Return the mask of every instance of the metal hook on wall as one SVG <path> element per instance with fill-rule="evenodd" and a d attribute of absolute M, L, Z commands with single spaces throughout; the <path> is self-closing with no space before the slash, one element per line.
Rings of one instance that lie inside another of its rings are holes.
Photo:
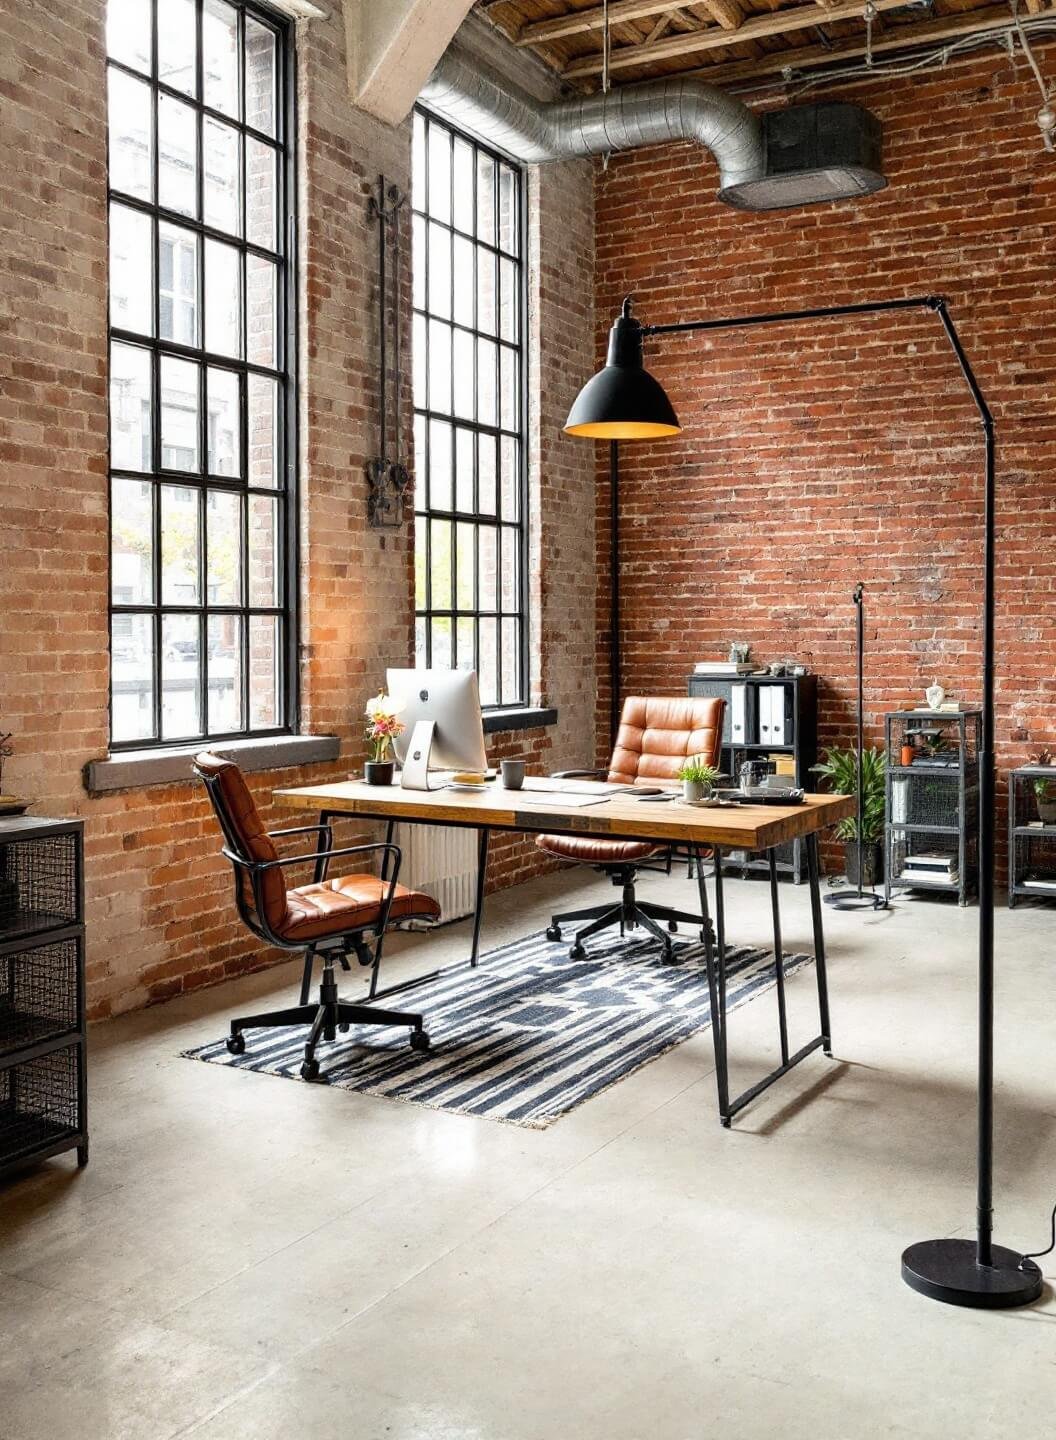
<path fill-rule="evenodd" d="M 379 223 L 378 263 L 379 359 L 379 453 L 366 463 L 368 486 L 368 522 L 372 528 L 399 528 L 405 519 L 405 497 L 411 478 L 401 458 L 402 361 L 400 304 L 399 299 L 400 254 L 399 212 L 407 199 L 395 184 L 387 184 L 384 175 L 379 175 L 376 194 L 369 197 L 368 216 Z M 396 277 L 393 298 L 389 296 L 389 247 L 392 251 L 392 269 Z M 394 443 L 391 457 L 389 451 L 390 392 L 392 401 Z M 393 371 L 391 379 L 388 366 L 390 324 L 392 329 Z"/>

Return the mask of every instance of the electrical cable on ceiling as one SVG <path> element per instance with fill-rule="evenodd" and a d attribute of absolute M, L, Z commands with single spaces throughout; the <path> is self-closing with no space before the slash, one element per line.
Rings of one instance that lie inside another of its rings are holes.
<path fill-rule="evenodd" d="M 873 53 L 872 49 L 873 33 L 873 24 L 878 12 L 872 0 L 868 0 L 863 13 L 866 29 L 866 41 L 865 64 L 868 69 L 873 69 Z"/>
<path fill-rule="evenodd" d="M 1021 46 L 1032 70 L 1042 95 L 1043 104 L 1036 117 L 1045 148 L 1051 153 L 1056 149 L 1054 142 L 1054 131 L 1056 131 L 1056 112 L 1051 103 L 1053 88 L 1046 82 L 1030 46 L 1026 31 L 1019 14 L 1019 0 L 1012 0 L 1012 17 Z"/>
<path fill-rule="evenodd" d="M 610 56 L 611 40 L 609 10 L 609 0 L 603 0 L 603 36 L 602 59 L 602 94 L 608 94 L 610 87 Z M 607 170 L 610 156 L 610 152 L 606 151 L 602 158 L 603 169 Z"/>

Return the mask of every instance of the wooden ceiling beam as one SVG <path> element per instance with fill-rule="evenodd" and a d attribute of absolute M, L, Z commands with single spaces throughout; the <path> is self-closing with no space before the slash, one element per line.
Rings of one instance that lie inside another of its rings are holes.
<path fill-rule="evenodd" d="M 752 15 L 737 29 L 735 43 L 811 28 L 819 23 L 818 6 L 811 0 L 808 4 L 763 15 Z M 731 32 L 718 27 L 709 28 L 694 35 L 676 35 L 656 42 L 647 53 L 649 61 L 672 59 L 717 48 L 726 48 L 731 42 Z M 826 22 L 861 19 L 869 2 L 877 12 L 905 7 L 905 0 L 838 0 L 825 11 Z M 600 73 L 603 63 L 599 53 L 578 57 L 567 64 L 562 73 L 565 78 L 571 79 Z M 609 72 L 630 68 L 643 63 L 638 45 L 612 51 L 609 58 Z"/>
<path fill-rule="evenodd" d="M 605 21 L 604 7 L 599 6 L 586 10 L 576 11 L 551 19 L 526 23 L 521 27 L 516 40 L 517 45 L 533 45 L 570 36 L 603 30 Z M 610 28 L 618 24 L 652 17 L 682 7 L 672 6 L 671 0 L 613 0 L 608 9 Z"/>
<path fill-rule="evenodd" d="M 707 10 L 720 27 L 727 31 L 733 31 L 739 29 L 745 21 L 745 13 L 737 0 L 701 0 L 702 7 Z"/>
<path fill-rule="evenodd" d="M 808 69 L 861 57 L 868 52 L 864 39 L 830 46 L 816 45 L 766 54 L 755 59 L 699 68 L 685 73 L 722 86 L 769 76 L 778 76 L 787 68 Z M 1010 10 L 1004 4 L 941 18 L 911 26 L 904 26 L 879 39 L 873 36 L 872 54 L 907 50 L 920 45 L 936 44 L 970 34 L 1001 30 L 1011 24 Z M 1056 16 L 1056 3 L 1044 4 L 1038 0 L 1042 5 L 1039 15 Z M 962 58 L 978 58 L 978 52 L 965 52 Z M 854 80 L 860 84 L 869 77 L 863 75 Z M 883 71 L 877 71 L 876 80 L 883 80 Z"/>

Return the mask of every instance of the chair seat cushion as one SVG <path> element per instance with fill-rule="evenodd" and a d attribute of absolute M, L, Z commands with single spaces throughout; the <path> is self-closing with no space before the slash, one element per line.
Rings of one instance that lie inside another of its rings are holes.
<path fill-rule="evenodd" d="M 378 919 L 388 888 L 388 882 L 368 873 L 358 873 L 301 886 L 287 891 L 287 914 L 277 929 L 285 940 L 306 942 L 374 923 Z M 440 918 L 440 905 L 428 895 L 397 884 L 389 916 L 390 921 L 414 918 L 434 920 Z"/>
<path fill-rule="evenodd" d="M 544 834 L 537 837 L 536 843 L 538 848 L 555 857 L 599 866 L 632 864 L 666 853 L 667 847 L 644 841 L 621 841 L 552 834 Z"/>

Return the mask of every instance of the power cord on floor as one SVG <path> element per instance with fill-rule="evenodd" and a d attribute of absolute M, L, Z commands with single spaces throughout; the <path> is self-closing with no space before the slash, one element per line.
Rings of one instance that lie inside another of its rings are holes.
<path fill-rule="evenodd" d="M 1054 1205 L 1050 1221 L 1050 1243 L 1047 1248 L 1039 1252 L 1032 1252 L 1023 1255 L 1019 1268 L 1022 1270 L 1026 1261 L 1041 1258 L 1056 1250 L 1056 1205 Z"/>

